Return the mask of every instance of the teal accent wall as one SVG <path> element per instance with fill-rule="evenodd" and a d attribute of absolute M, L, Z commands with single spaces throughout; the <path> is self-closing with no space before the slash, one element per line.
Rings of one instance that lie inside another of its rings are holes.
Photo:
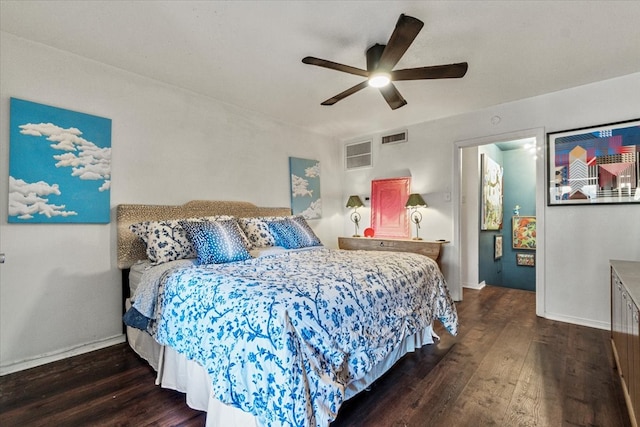
<path fill-rule="evenodd" d="M 535 291 L 535 267 L 518 266 L 516 262 L 516 252 L 535 253 L 535 251 L 514 250 L 512 238 L 512 222 L 514 206 L 520 205 L 520 216 L 535 216 L 535 196 L 536 192 L 535 159 L 533 153 L 524 148 L 502 151 L 495 144 L 479 147 L 478 156 L 478 163 L 483 153 L 488 155 L 495 161 L 502 165 L 504 169 L 503 182 L 503 225 L 500 231 L 479 231 L 479 281 L 490 285 Z M 503 235 L 503 255 L 501 259 L 494 260 L 495 236 L 499 234 Z"/>
<path fill-rule="evenodd" d="M 535 267 L 518 266 L 516 262 L 516 253 L 535 253 L 535 251 L 527 250 L 513 250 L 512 227 L 513 210 L 516 205 L 520 206 L 520 216 L 535 216 L 536 188 L 535 159 L 533 153 L 526 149 L 503 151 L 504 171 L 504 229 L 503 268 L 503 277 L 502 286 L 513 288 L 535 291 L 535 284 L 536 280 Z"/>

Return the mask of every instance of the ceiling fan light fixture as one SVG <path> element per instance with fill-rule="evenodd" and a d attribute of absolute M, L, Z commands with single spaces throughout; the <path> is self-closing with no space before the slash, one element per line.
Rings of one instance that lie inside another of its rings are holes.
<path fill-rule="evenodd" d="M 333 105 L 341 100 L 358 92 L 369 86 L 378 88 L 382 96 L 392 110 L 398 109 L 407 103 L 393 83 L 397 81 L 462 78 L 468 70 L 468 64 L 464 62 L 452 64 L 429 66 L 396 70 L 394 69 L 425 24 L 417 18 L 401 14 L 391 35 L 386 45 L 377 43 L 366 50 L 366 69 L 359 68 L 323 59 L 307 56 L 302 59 L 303 63 L 334 70 L 366 78 L 359 83 L 322 102 L 321 105 L 326 106 Z"/>
<path fill-rule="evenodd" d="M 370 86 L 378 88 L 383 87 L 389 84 L 391 80 L 391 78 L 390 74 L 383 72 L 378 72 L 371 74 L 371 75 L 368 80 L 368 82 Z"/>

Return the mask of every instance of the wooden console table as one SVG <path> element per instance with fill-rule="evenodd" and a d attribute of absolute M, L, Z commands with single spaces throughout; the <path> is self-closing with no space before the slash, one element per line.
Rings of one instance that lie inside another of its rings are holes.
<path fill-rule="evenodd" d="M 377 250 L 384 251 L 407 252 L 422 254 L 436 261 L 440 267 L 439 261 L 441 253 L 441 248 L 443 244 L 450 243 L 447 241 L 429 241 L 419 240 L 397 239 L 367 238 L 359 237 L 338 237 L 338 248 L 348 250 Z"/>

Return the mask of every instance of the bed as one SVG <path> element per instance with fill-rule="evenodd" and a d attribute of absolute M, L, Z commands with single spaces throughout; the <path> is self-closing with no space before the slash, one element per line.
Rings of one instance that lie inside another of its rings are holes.
<path fill-rule="evenodd" d="M 181 206 L 121 205 L 117 207 L 118 267 L 122 269 L 127 339 L 131 347 L 157 371 L 156 384 L 183 392 L 190 407 L 207 412 L 207 426 L 329 426 L 343 402 L 365 389 L 407 353 L 434 341 L 433 322 L 439 320 L 450 334 L 457 334 L 457 312 L 436 262 L 422 255 L 373 251 L 347 251 L 325 248 L 302 218 L 291 216 L 289 208 L 263 208 L 244 202 L 194 201 Z M 173 259 L 177 251 L 169 245 L 141 239 L 141 223 L 149 237 L 151 228 L 170 221 L 174 226 L 177 220 L 193 246 L 191 254 Z M 246 247 L 250 256 L 224 255 L 226 245 Z M 267 223 L 266 230 L 244 226 Z M 222 244 L 211 236 L 224 236 Z"/>

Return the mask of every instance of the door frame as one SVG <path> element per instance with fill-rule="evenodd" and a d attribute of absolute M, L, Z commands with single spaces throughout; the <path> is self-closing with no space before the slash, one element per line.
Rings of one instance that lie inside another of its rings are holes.
<path fill-rule="evenodd" d="M 535 139 L 537 152 L 536 167 L 536 247 L 536 315 L 543 317 L 545 312 L 545 233 L 545 198 L 546 186 L 545 165 L 547 154 L 545 148 L 545 128 L 534 128 L 519 131 L 463 140 L 455 142 L 453 155 L 454 167 L 454 188 L 456 196 L 453 201 L 454 229 L 454 243 L 453 247 L 457 268 L 454 274 L 458 280 L 454 280 L 458 287 L 457 291 L 462 301 L 462 264 L 470 261 L 462 258 L 461 243 L 461 223 L 462 217 L 461 212 L 462 198 L 462 159 L 461 150 L 465 148 L 510 141 L 531 138 Z"/>

